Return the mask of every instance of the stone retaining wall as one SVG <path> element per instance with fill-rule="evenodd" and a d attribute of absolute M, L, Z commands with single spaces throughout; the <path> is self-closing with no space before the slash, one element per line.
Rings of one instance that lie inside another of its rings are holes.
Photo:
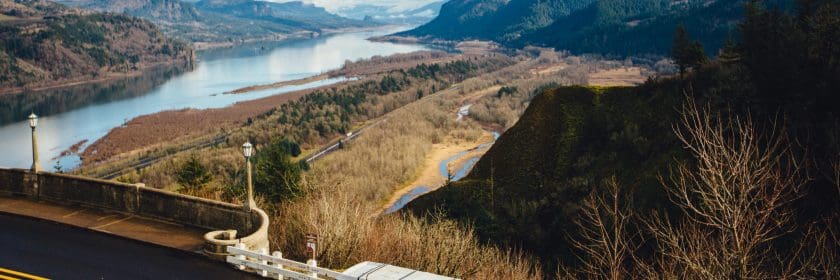
<path fill-rule="evenodd" d="M 267 232 L 268 218 L 263 211 L 257 209 L 247 212 L 239 205 L 194 197 L 146 187 L 141 185 L 127 184 L 72 175 L 40 172 L 36 175 L 28 170 L 18 169 L 0 169 L 0 192 L 9 195 L 21 195 L 36 199 L 50 201 L 62 204 L 74 204 L 126 213 L 211 230 L 237 230 L 239 240 L 254 248 L 268 248 Z"/>
<path fill-rule="evenodd" d="M 31 180 L 25 170 L 15 169 L 0 169 L 0 192 L 10 194 L 33 195 L 31 188 L 25 187 L 33 184 L 27 182 Z"/>

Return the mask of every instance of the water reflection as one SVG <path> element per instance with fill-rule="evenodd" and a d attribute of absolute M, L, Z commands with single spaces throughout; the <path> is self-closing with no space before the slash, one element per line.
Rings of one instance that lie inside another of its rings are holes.
<path fill-rule="evenodd" d="M 43 117 L 53 115 L 86 106 L 96 104 L 106 103 L 139 96 L 146 93 L 170 79 L 189 70 L 189 65 L 175 65 L 171 66 L 163 66 L 147 71 L 140 75 L 97 83 L 91 83 L 32 92 L 24 92 L 17 94 L 0 95 L 0 125 L 23 121 L 32 112 L 36 112 Z"/>
<path fill-rule="evenodd" d="M 347 60 L 356 60 L 377 55 L 388 55 L 428 49 L 421 46 L 366 41 L 370 37 L 394 32 L 396 30 L 378 30 L 378 31 L 344 34 L 308 40 L 268 44 L 256 48 L 253 44 L 232 48 L 198 53 L 198 62 L 194 70 L 183 72 L 164 72 L 159 75 L 143 76 L 132 82 L 88 86 L 80 90 L 60 90 L 56 93 L 13 96 L 0 99 L 2 111 L 0 126 L 0 167 L 15 167 L 28 168 L 31 164 L 29 129 L 24 119 L 31 111 L 42 116 L 39 126 L 39 150 L 43 168 L 48 169 L 60 161 L 64 169 L 74 168 L 78 163 L 78 157 L 70 156 L 55 160 L 61 152 L 81 141 L 88 140 L 82 149 L 105 135 L 110 130 L 137 116 L 168 110 L 187 108 L 203 109 L 224 107 L 240 101 L 250 100 L 294 90 L 337 82 L 342 79 L 334 79 L 303 85 L 234 95 L 221 93 L 248 86 L 303 78 L 316 75 L 339 67 Z"/>

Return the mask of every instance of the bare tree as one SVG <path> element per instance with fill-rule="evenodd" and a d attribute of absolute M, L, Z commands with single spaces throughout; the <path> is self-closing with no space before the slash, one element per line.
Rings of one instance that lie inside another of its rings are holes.
<path fill-rule="evenodd" d="M 589 279 L 607 279 L 616 280 L 628 278 L 631 274 L 632 264 L 635 258 L 634 251 L 638 248 L 633 239 L 639 236 L 638 231 L 634 231 L 629 228 L 633 215 L 629 204 L 619 202 L 622 201 L 620 186 L 614 177 L 607 180 L 606 187 L 607 193 L 603 196 L 594 191 L 583 201 L 580 219 L 575 221 L 580 231 L 580 238 L 570 240 L 572 245 L 581 252 L 578 257 L 581 262 L 581 266 L 575 269 L 562 268 L 558 273 L 558 277 L 569 278 L 579 276 Z"/>
<path fill-rule="evenodd" d="M 666 265 L 676 266 L 675 272 L 685 278 L 726 279 L 749 279 L 779 276 L 781 264 L 775 262 L 771 241 L 792 230 L 790 203 L 800 196 L 799 190 L 804 182 L 799 164 L 789 152 L 784 140 L 784 133 L 772 128 L 764 134 L 760 133 L 749 117 L 742 119 L 730 116 L 713 117 L 708 109 L 699 110 L 693 101 L 689 101 L 684 108 L 681 127 L 675 127 L 676 134 L 697 161 L 693 164 L 681 163 L 668 179 L 660 178 L 674 202 L 684 211 L 686 219 L 677 226 L 672 225 L 667 219 L 655 217 L 647 225 L 656 238 L 664 259 L 660 261 L 660 267 L 664 266 L 663 262 L 673 262 Z"/>

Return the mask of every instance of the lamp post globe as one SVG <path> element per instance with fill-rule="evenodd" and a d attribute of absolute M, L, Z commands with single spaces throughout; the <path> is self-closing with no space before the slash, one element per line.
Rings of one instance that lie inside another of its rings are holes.
<path fill-rule="evenodd" d="M 35 129 L 36 129 L 38 122 L 38 117 L 33 112 L 28 118 L 31 131 L 32 144 L 33 162 L 31 169 L 34 172 L 40 172 L 41 168 L 39 160 L 36 133 Z"/>
<path fill-rule="evenodd" d="M 243 153 L 245 157 L 246 161 L 247 191 L 247 200 L 244 206 L 245 211 L 250 212 L 252 208 L 255 208 L 255 205 L 253 197 L 253 189 L 252 174 L 250 158 L 253 154 L 253 145 L 249 142 L 247 142 L 242 145 Z"/>
<path fill-rule="evenodd" d="M 30 127 L 33 129 L 35 129 L 38 123 L 38 116 L 33 113 L 28 117 Z"/>
<path fill-rule="evenodd" d="M 246 158 L 250 158 L 253 154 L 253 145 L 249 142 L 247 142 L 242 145 L 243 153 Z"/>

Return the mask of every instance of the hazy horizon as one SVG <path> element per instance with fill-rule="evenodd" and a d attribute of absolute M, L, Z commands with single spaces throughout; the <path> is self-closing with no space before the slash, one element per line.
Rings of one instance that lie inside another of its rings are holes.
<path fill-rule="evenodd" d="M 264 1 L 281 3 L 286 2 L 302 2 L 312 4 L 326 9 L 331 12 L 335 13 L 361 5 L 365 5 L 386 6 L 391 8 L 390 12 L 398 12 L 418 8 L 428 4 L 440 1 L 441 0 L 402 0 L 398 1 L 388 0 L 264 0 Z"/>

